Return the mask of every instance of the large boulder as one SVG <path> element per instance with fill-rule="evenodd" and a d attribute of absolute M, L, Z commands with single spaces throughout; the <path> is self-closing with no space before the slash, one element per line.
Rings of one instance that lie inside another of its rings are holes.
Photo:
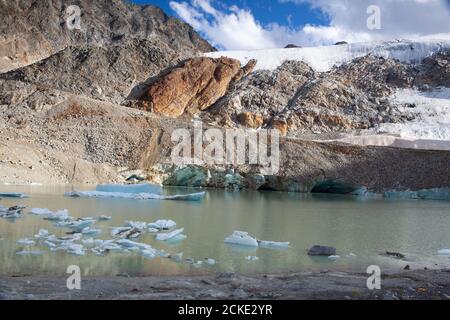
<path fill-rule="evenodd" d="M 174 118 L 179 117 L 186 113 L 192 115 L 204 110 L 211 106 L 226 94 L 231 84 L 238 81 L 252 71 L 256 61 L 252 61 L 241 69 L 240 61 L 233 59 L 224 57 L 217 59 L 202 57 L 187 60 L 156 78 L 143 95 L 140 100 L 142 101 L 141 106 L 143 109 Z"/>

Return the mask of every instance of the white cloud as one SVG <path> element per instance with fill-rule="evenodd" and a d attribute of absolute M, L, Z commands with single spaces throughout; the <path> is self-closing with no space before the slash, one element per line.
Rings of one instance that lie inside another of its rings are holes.
<path fill-rule="evenodd" d="M 314 8 L 319 10 L 329 17 L 330 24 L 325 26 L 307 25 L 296 28 L 290 24 L 282 25 L 274 23 L 263 26 L 256 20 L 251 11 L 236 6 L 216 8 L 211 0 L 192 0 L 188 2 L 171 1 L 170 6 L 179 16 L 208 38 L 215 45 L 230 50 L 243 50 L 282 47 L 289 43 L 306 46 L 328 44 L 340 41 L 355 42 L 404 38 L 414 39 L 419 37 L 436 38 L 450 38 L 450 6 L 446 0 L 298 0 L 277 0 L 281 2 L 287 2 L 307 4 Z M 368 30 L 367 25 L 367 8 L 371 5 L 378 5 L 381 10 L 381 30 Z"/>

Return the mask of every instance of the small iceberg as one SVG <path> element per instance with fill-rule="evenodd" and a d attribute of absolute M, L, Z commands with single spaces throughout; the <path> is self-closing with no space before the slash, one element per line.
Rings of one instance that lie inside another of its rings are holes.
<path fill-rule="evenodd" d="M 259 257 L 255 256 L 247 256 L 245 259 L 248 261 L 258 261 L 259 259 Z"/>
<path fill-rule="evenodd" d="M 69 213 L 67 209 L 54 212 L 48 209 L 38 208 L 32 208 L 30 212 L 30 214 L 31 214 L 43 217 L 45 220 L 52 221 L 61 221 L 70 219 Z"/>
<path fill-rule="evenodd" d="M 169 230 L 173 228 L 177 225 L 174 221 L 170 220 L 159 220 L 157 221 L 149 224 L 148 227 L 149 229 L 164 230 Z"/>
<path fill-rule="evenodd" d="M 116 198 L 121 199 L 144 200 L 160 200 L 183 201 L 202 201 L 207 193 L 203 192 L 198 193 L 183 195 L 165 196 L 156 194 L 146 193 L 135 193 L 113 192 L 87 191 L 80 192 L 76 191 L 67 193 L 64 195 L 68 197 L 81 198 Z"/>
<path fill-rule="evenodd" d="M 280 242 L 270 241 L 258 240 L 259 245 L 260 247 L 278 249 L 284 249 L 289 248 L 290 244 L 290 242 Z"/>
<path fill-rule="evenodd" d="M 205 258 L 205 263 L 208 265 L 215 265 L 217 263 L 216 260 L 215 260 L 211 258 Z"/>
<path fill-rule="evenodd" d="M 22 217 L 22 210 L 26 208 L 26 206 L 14 206 L 9 208 L 1 207 L 0 210 L 0 217 L 3 218 L 12 220 L 17 219 Z"/>
<path fill-rule="evenodd" d="M 115 238 L 132 239 L 137 238 L 142 234 L 142 230 L 129 226 L 125 227 L 121 227 L 113 228 L 111 232 L 111 236 Z"/>
<path fill-rule="evenodd" d="M 136 229 L 140 230 L 141 231 L 145 230 L 147 228 L 147 224 L 146 222 L 134 221 L 126 221 L 126 226 Z"/>
<path fill-rule="evenodd" d="M 15 253 L 18 255 L 35 255 L 33 256 L 40 255 L 41 255 L 45 252 L 41 251 L 34 251 L 22 250 L 24 251 L 19 251 Z"/>
<path fill-rule="evenodd" d="M 438 255 L 450 255 L 450 249 L 443 249 L 438 251 Z"/>
<path fill-rule="evenodd" d="M 259 240 L 251 236 L 246 232 L 238 231 L 234 231 L 234 233 L 230 236 L 225 239 L 225 243 L 230 244 L 246 246 L 253 247 L 257 247 L 277 249 L 284 249 L 289 248 L 291 242 L 277 242 L 273 241 Z"/>
<path fill-rule="evenodd" d="M 174 240 L 185 238 L 185 236 L 183 237 L 184 228 L 180 228 L 182 229 L 175 230 L 171 232 L 167 233 L 161 233 L 156 235 L 156 240 L 159 241 L 165 241 Z"/>
<path fill-rule="evenodd" d="M 333 261 L 336 261 L 341 258 L 340 257 L 339 255 L 330 255 L 332 256 L 328 256 L 328 260 L 329 259 Z"/>
<path fill-rule="evenodd" d="M 239 231 L 234 231 L 233 234 L 225 239 L 225 243 L 230 244 L 247 246 L 254 247 L 258 247 L 258 241 L 254 238 L 250 236 L 247 232 Z"/>
<path fill-rule="evenodd" d="M 113 218 L 110 216 L 102 215 L 98 217 L 98 221 L 109 221 Z"/>
<path fill-rule="evenodd" d="M 95 190 L 99 192 L 114 193 L 123 193 L 138 194 L 142 193 L 155 194 L 162 194 L 162 188 L 160 185 L 148 184 L 132 184 L 128 185 L 110 184 L 106 184 L 102 185 L 98 185 Z"/>
<path fill-rule="evenodd" d="M 80 230 L 80 231 L 90 226 L 95 223 L 96 220 L 89 218 L 85 218 L 83 219 L 73 220 L 61 221 L 55 224 L 56 227 L 67 228 L 74 230 Z"/>
<path fill-rule="evenodd" d="M 0 197 L 9 198 L 24 198 L 28 197 L 27 195 L 23 193 L 11 192 L 0 192 Z"/>
<path fill-rule="evenodd" d="M 26 238 L 22 239 L 20 239 L 16 242 L 20 245 L 28 246 L 32 246 L 36 244 L 37 243 L 33 240 Z"/>

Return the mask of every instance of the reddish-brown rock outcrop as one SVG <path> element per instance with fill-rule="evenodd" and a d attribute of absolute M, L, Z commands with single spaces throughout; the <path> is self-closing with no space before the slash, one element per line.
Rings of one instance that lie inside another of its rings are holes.
<path fill-rule="evenodd" d="M 190 59 L 175 67 L 157 78 L 146 91 L 141 98 L 141 108 L 170 117 L 175 118 L 179 117 L 186 113 L 193 114 L 206 109 L 211 106 L 226 94 L 231 84 L 238 81 L 252 71 L 255 62 L 251 61 L 248 65 L 241 69 L 240 61 L 224 57 L 217 59 L 202 57 Z"/>

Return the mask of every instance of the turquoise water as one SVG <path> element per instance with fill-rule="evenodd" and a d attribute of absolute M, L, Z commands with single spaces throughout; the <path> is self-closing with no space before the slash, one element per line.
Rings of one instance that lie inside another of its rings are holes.
<path fill-rule="evenodd" d="M 47 229 L 53 234 L 63 236 L 67 230 L 54 227 L 50 222 L 26 213 L 22 219 L 11 221 L 0 219 L 0 275 L 30 274 L 37 275 L 63 275 L 69 265 L 79 265 L 85 275 L 173 275 L 200 274 L 214 272 L 269 273 L 328 270 L 365 271 L 369 265 L 378 265 L 383 268 L 398 269 L 407 266 L 446 268 L 450 266 L 450 257 L 437 255 L 437 250 L 450 248 L 450 202 L 430 201 L 370 199 L 359 199 L 355 197 L 327 195 L 310 195 L 268 192 L 240 192 L 208 191 L 205 200 L 199 203 L 171 201 L 67 198 L 62 195 L 67 191 L 72 191 L 74 187 L 23 187 L 1 186 L 0 191 L 25 192 L 31 197 L 23 199 L 1 199 L 0 204 L 7 207 L 19 204 L 35 208 L 47 208 L 53 210 L 68 209 L 71 216 L 80 217 L 107 215 L 112 217 L 112 221 L 98 222 L 92 227 L 102 229 L 101 239 L 110 239 L 111 227 L 123 226 L 125 220 L 153 222 L 159 219 L 171 219 L 177 222 L 177 228 L 184 228 L 187 238 L 182 242 L 172 245 L 156 241 L 153 234 L 144 234 L 135 241 L 146 243 L 172 254 L 183 253 L 184 258 L 192 258 L 196 261 L 211 258 L 217 261 L 217 265 L 197 267 L 163 258 L 147 259 L 132 253 L 112 253 L 101 257 L 88 253 L 82 257 L 70 255 L 64 252 L 51 252 L 45 246 L 27 247 L 17 244 L 17 240 L 33 236 L 41 229 Z M 235 230 L 247 231 L 257 239 L 292 242 L 289 249 L 280 250 L 259 248 L 255 249 L 226 245 L 223 240 Z M 307 255 L 307 249 L 316 244 L 335 246 L 341 258 L 335 261 L 325 258 L 312 258 Z M 406 262 L 380 255 L 385 250 L 406 253 Z M 23 249 L 44 251 L 41 255 L 16 255 Z M 181 190 L 169 189 L 168 194 L 197 192 L 195 190 Z M 244 258 L 256 255 L 260 260 L 250 262 Z"/>

